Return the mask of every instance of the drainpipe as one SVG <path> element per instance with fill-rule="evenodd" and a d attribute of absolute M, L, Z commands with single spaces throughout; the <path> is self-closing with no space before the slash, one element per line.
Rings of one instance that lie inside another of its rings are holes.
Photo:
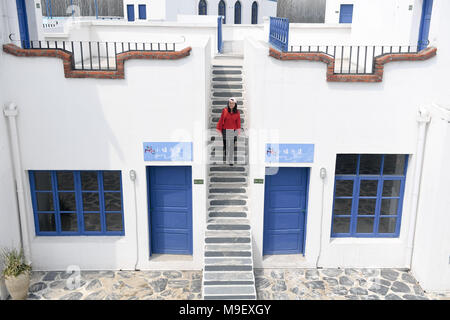
<path fill-rule="evenodd" d="M 136 255 L 135 270 L 140 270 L 138 269 L 139 257 L 139 245 L 138 226 L 138 214 L 137 205 L 136 186 L 136 174 L 135 170 L 130 170 L 129 175 L 130 173 L 130 179 L 133 183 L 134 202 L 135 216 L 135 221 L 136 231 L 135 229 L 136 235 Z"/>
<path fill-rule="evenodd" d="M 423 159 L 425 147 L 426 137 L 426 132 L 427 126 L 431 119 L 429 110 L 424 108 L 420 108 L 417 120 L 419 124 L 419 129 L 417 145 L 416 162 L 414 173 L 414 183 L 412 195 L 412 215 L 409 228 L 408 240 L 407 249 L 407 262 L 411 270 L 412 264 L 413 252 L 416 228 L 416 224 L 417 216 L 420 185 L 421 176 L 423 163 Z"/>
<path fill-rule="evenodd" d="M 13 158 L 13 162 L 19 209 L 19 221 L 21 233 L 21 242 L 27 262 L 30 263 L 31 256 L 30 251 L 30 243 L 27 225 L 27 218 L 23 183 L 22 168 L 17 128 L 16 119 L 18 112 L 17 104 L 9 103 L 4 109 L 4 115 L 8 118 L 9 124 L 10 142 Z"/>
<path fill-rule="evenodd" d="M 322 248 L 322 232 L 323 226 L 324 204 L 324 192 L 326 173 L 326 169 L 321 167 L 320 172 L 320 177 L 322 180 L 322 188 L 321 207 L 320 227 L 319 230 L 319 250 L 316 262 L 316 269 L 318 268 L 319 262 L 321 256 Z"/>

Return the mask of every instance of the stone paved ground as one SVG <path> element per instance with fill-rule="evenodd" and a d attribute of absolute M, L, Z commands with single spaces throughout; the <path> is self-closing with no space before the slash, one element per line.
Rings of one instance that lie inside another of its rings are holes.
<path fill-rule="evenodd" d="M 255 277 L 258 300 L 276 299 L 337 300 L 360 300 L 379 299 L 384 300 L 407 299 L 441 299 L 450 300 L 450 294 L 425 293 L 411 274 L 404 270 L 398 269 L 255 269 Z M 79 278 L 79 284 L 78 288 L 71 288 L 77 275 L 59 271 L 43 272 L 33 272 L 30 287 L 29 299 L 53 300 L 58 299 L 65 300 L 98 299 L 111 300 L 138 299 L 169 299 L 178 300 L 201 299 L 201 289 L 202 271 L 82 271 Z"/>
<path fill-rule="evenodd" d="M 256 288 L 259 300 L 271 299 L 276 300 L 418 300 L 441 299 L 450 299 L 450 294 L 429 294 L 425 293 L 412 275 L 407 271 L 400 269 L 255 269 Z"/>

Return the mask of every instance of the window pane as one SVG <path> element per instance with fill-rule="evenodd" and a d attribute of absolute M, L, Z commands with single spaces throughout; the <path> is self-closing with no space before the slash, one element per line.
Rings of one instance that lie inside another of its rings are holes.
<path fill-rule="evenodd" d="M 36 195 L 38 211 L 52 211 L 54 210 L 53 199 L 53 194 L 49 192 L 37 192 Z"/>
<path fill-rule="evenodd" d="M 100 210 L 99 201 L 99 195 L 98 193 L 88 192 L 87 193 L 83 193 L 82 197 L 83 203 L 83 210 L 86 211 L 98 211 Z"/>
<path fill-rule="evenodd" d="M 350 196 L 350 197 L 353 196 L 353 185 L 354 181 L 352 180 L 336 180 L 336 191 L 335 196 L 337 197 Z"/>
<path fill-rule="evenodd" d="M 365 155 L 361 155 L 360 160 L 360 167 L 359 174 L 381 174 L 381 160 L 382 156 L 380 155 L 371 155 L 367 154 Z"/>
<path fill-rule="evenodd" d="M 378 180 L 361 180 L 360 185 L 360 196 L 377 196 Z"/>
<path fill-rule="evenodd" d="M 333 233 L 349 233 L 350 231 L 350 218 L 335 217 L 333 220 Z"/>
<path fill-rule="evenodd" d="M 375 218 L 367 217 L 361 217 L 363 218 L 358 218 L 357 223 L 357 228 L 356 232 L 359 233 L 373 233 L 374 219 Z"/>
<path fill-rule="evenodd" d="M 383 193 L 382 195 L 386 197 L 396 197 L 400 195 L 401 180 L 384 180 L 383 183 Z"/>
<path fill-rule="evenodd" d="M 58 190 L 74 190 L 74 183 L 73 172 L 57 172 Z"/>
<path fill-rule="evenodd" d="M 397 214 L 399 199 L 382 199 L 381 205 L 381 209 L 380 214 L 383 215 L 397 215 Z"/>
<path fill-rule="evenodd" d="M 379 221 L 379 228 L 378 232 L 381 233 L 395 233 L 396 223 L 396 218 L 386 218 L 382 217 Z"/>
<path fill-rule="evenodd" d="M 71 192 L 62 192 L 58 193 L 59 197 L 59 201 L 60 211 L 76 211 L 76 204 L 75 197 L 75 193 Z"/>
<path fill-rule="evenodd" d="M 44 232 L 45 231 L 51 232 L 52 231 L 56 231 L 56 227 L 54 214 L 48 214 L 42 213 L 44 214 L 39 213 L 41 214 L 38 214 L 39 228 L 39 230 Z"/>
<path fill-rule="evenodd" d="M 104 190 L 119 191 L 120 191 L 120 172 L 114 171 L 104 171 L 103 174 L 103 186 Z"/>
<path fill-rule="evenodd" d="M 101 231 L 100 213 L 84 213 L 84 227 L 85 231 Z"/>
<path fill-rule="evenodd" d="M 36 191 L 37 190 L 42 190 L 51 191 L 52 189 L 51 176 L 50 172 L 34 172 L 35 184 Z"/>
<path fill-rule="evenodd" d="M 121 194 L 118 192 L 106 192 L 104 193 L 105 205 L 105 210 L 108 211 L 121 211 Z"/>
<path fill-rule="evenodd" d="M 385 155 L 383 173 L 383 175 L 403 175 L 404 173 L 405 163 L 405 159 L 406 159 L 405 155 Z"/>
<path fill-rule="evenodd" d="M 353 154 L 339 154 L 341 155 L 337 155 L 336 166 L 336 175 L 343 174 L 356 174 L 357 162 L 357 155 Z"/>
<path fill-rule="evenodd" d="M 107 231 L 121 231 L 123 230 L 122 219 L 122 214 L 120 213 L 107 213 L 106 216 L 106 227 Z"/>
<path fill-rule="evenodd" d="M 98 176 L 97 172 L 83 171 L 85 172 L 80 172 L 82 188 L 82 190 L 87 191 L 98 190 L 98 181 L 97 176 Z"/>
<path fill-rule="evenodd" d="M 373 215 L 375 214 L 376 204 L 376 199 L 359 199 L 358 210 L 358 214 L 361 215 Z"/>
<path fill-rule="evenodd" d="M 334 214 L 339 215 L 351 215 L 352 199 L 335 199 L 334 206 L 334 211 L 333 209 Z"/>
<path fill-rule="evenodd" d="M 77 214 L 75 213 L 63 213 L 60 215 L 61 219 L 61 231 L 78 231 L 77 218 Z"/>

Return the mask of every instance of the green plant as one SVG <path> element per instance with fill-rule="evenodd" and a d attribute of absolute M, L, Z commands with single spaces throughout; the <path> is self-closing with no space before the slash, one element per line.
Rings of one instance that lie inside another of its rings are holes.
<path fill-rule="evenodd" d="M 1 255 L 3 261 L 4 267 L 2 274 L 5 277 L 16 277 L 23 273 L 31 273 L 31 265 L 26 263 L 24 254 L 23 249 L 19 250 L 12 248 L 14 249 L 3 249 Z"/>

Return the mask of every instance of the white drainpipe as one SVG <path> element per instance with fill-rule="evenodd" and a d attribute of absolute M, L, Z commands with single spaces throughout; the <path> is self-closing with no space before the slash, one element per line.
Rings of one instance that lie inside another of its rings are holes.
<path fill-rule="evenodd" d="M 27 218 L 23 183 L 22 168 L 17 128 L 16 119 L 18 112 L 17 105 L 13 103 L 9 103 L 4 109 L 4 114 L 8 119 L 9 123 L 10 143 L 12 151 L 14 169 L 19 209 L 19 221 L 21 232 L 21 241 L 27 263 L 30 263 L 31 258 L 30 249 L 30 243 L 27 222 Z"/>
<path fill-rule="evenodd" d="M 411 211 L 412 215 L 409 227 L 408 241 L 407 248 L 407 262 L 411 270 L 416 227 L 416 223 L 417 217 L 420 183 L 423 163 L 423 159 L 425 147 L 426 137 L 426 132 L 427 126 L 431 119 L 429 110 L 420 107 L 417 121 L 419 122 L 419 128 L 417 145 L 416 158 L 416 163 L 414 171 L 414 184 L 412 194 L 412 207 Z"/>

